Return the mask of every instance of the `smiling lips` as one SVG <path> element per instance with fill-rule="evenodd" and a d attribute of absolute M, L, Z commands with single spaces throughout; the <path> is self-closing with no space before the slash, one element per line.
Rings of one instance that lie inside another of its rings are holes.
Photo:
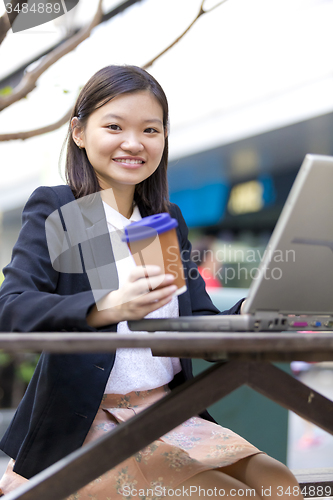
<path fill-rule="evenodd" d="M 127 157 L 129 158 L 114 158 L 113 161 L 126 165 L 141 165 L 145 163 L 145 161 L 141 158 L 133 158 Z"/>

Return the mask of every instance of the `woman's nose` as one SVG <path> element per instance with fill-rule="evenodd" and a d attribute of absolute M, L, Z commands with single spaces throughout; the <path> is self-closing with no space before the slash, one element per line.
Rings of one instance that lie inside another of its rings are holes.
<path fill-rule="evenodd" d="M 133 153 L 137 153 L 143 150 L 145 148 L 144 147 L 140 140 L 137 136 L 133 135 L 129 136 L 122 142 L 121 147 L 124 150 L 129 151 Z"/>

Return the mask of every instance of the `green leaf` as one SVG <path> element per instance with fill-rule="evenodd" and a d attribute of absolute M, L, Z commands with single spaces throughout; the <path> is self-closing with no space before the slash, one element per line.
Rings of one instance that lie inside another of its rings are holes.
<path fill-rule="evenodd" d="M 9 86 L 7 86 L 1 89 L 0 90 L 0 96 L 4 96 L 9 95 L 12 93 L 13 89 L 13 87 Z"/>

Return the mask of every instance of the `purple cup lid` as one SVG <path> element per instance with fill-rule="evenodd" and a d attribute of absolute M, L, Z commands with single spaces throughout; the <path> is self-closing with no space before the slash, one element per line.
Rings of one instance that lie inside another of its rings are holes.
<path fill-rule="evenodd" d="M 162 213 L 142 218 L 141 220 L 132 223 L 124 228 L 125 236 L 122 237 L 122 241 L 129 243 L 133 241 L 136 241 L 148 238 L 154 237 L 158 234 L 163 233 L 178 226 L 177 220 L 171 217 L 169 213 Z"/>

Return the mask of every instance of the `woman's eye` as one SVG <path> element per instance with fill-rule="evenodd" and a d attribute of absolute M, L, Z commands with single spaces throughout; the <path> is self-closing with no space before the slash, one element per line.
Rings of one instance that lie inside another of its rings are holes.
<path fill-rule="evenodd" d="M 113 125 L 109 125 L 108 128 L 115 131 L 121 130 L 120 126 L 119 126 L 115 124 L 111 124 Z"/>
<path fill-rule="evenodd" d="M 145 129 L 145 132 L 150 134 L 155 133 L 157 133 L 157 130 L 153 128 L 149 128 Z"/>

